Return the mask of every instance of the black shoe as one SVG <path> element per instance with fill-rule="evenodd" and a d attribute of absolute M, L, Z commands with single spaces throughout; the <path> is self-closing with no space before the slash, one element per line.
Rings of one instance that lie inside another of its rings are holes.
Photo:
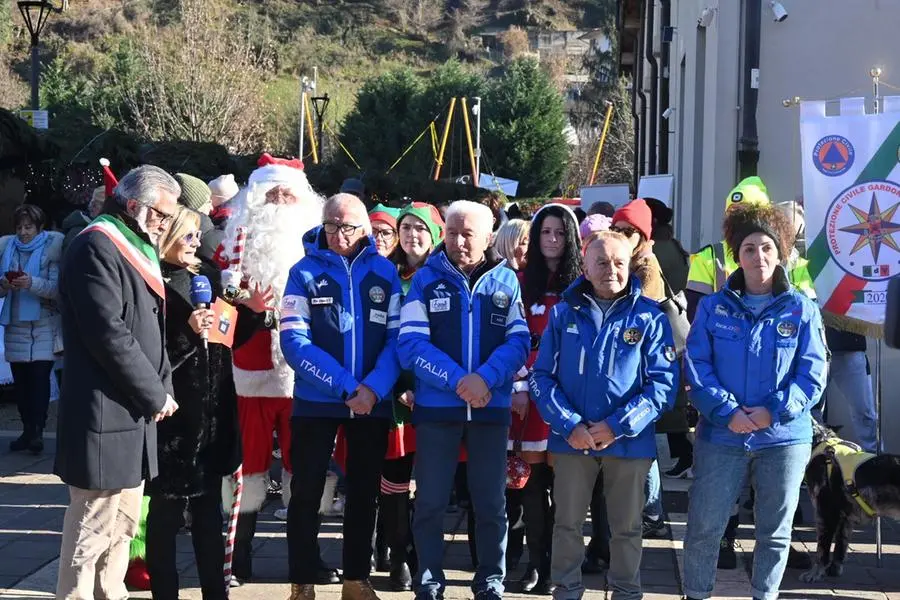
<path fill-rule="evenodd" d="M 331 568 L 320 559 L 317 570 L 316 577 L 316 583 L 320 585 L 336 584 L 341 582 L 341 579 L 338 570 Z"/>
<path fill-rule="evenodd" d="M 44 443 L 42 437 L 35 437 L 30 440 L 28 446 L 28 450 L 34 455 L 38 455 L 42 453 L 44 449 Z"/>
<path fill-rule="evenodd" d="M 808 570 L 812 568 L 812 561 L 808 553 L 795 550 L 794 546 L 789 546 L 789 549 L 787 563 L 787 568 L 799 570 Z"/>
<path fill-rule="evenodd" d="M 21 452 L 29 449 L 31 437 L 25 433 L 22 433 L 18 439 L 11 441 L 9 447 L 11 452 Z"/>
<path fill-rule="evenodd" d="M 389 553 L 385 553 L 383 554 L 379 554 L 375 556 L 373 561 L 374 565 L 374 570 L 378 572 L 390 572 L 391 568 L 390 557 Z"/>
<path fill-rule="evenodd" d="M 537 586 L 539 582 L 539 574 L 537 568 L 529 565 L 526 569 L 525 572 L 519 581 L 521 592 L 527 594 L 531 593 Z"/>
<path fill-rule="evenodd" d="M 555 586 L 549 576 L 549 574 L 545 575 L 541 574 L 537 586 L 533 589 L 532 594 L 535 595 L 551 596 L 555 590 Z"/>
<path fill-rule="evenodd" d="M 474 600 L 502 600 L 502 595 L 492 589 L 486 589 L 475 593 Z"/>
<path fill-rule="evenodd" d="M 685 478 L 689 479 L 693 477 L 692 468 L 692 459 L 687 459 L 680 457 L 674 467 L 664 473 L 664 476 L 668 478 L 674 478 L 678 479 Z"/>
<path fill-rule="evenodd" d="M 737 558 L 734 541 L 727 538 L 722 538 L 720 542 L 720 547 L 718 555 L 717 569 L 732 570 L 737 568 Z"/>
<path fill-rule="evenodd" d="M 657 538 L 667 538 L 670 533 L 670 529 L 668 525 L 662 517 L 655 520 L 644 518 L 642 524 L 642 537 L 646 539 Z"/>
<path fill-rule="evenodd" d="M 395 561 L 391 566 L 389 578 L 389 583 L 391 590 L 395 592 L 412 591 L 412 580 L 410 570 L 406 562 Z"/>
<path fill-rule="evenodd" d="M 607 571 L 609 567 L 608 561 L 598 557 L 586 556 L 581 566 L 582 573 L 587 574 L 601 574 Z"/>

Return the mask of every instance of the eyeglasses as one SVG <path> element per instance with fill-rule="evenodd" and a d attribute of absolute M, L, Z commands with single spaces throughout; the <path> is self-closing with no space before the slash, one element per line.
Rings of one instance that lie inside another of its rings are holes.
<path fill-rule="evenodd" d="M 396 232 L 392 229 L 382 229 L 378 230 L 373 230 L 373 237 L 377 238 L 381 238 L 387 241 L 392 239 L 396 236 Z"/>
<path fill-rule="evenodd" d="M 326 234 L 333 235 L 339 232 L 345 235 L 350 235 L 364 227 L 361 225 L 355 225 L 343 223 L 324 223 L 323 226 Z"/>
<path fill-rule="evenodd" d="M 610 227 L 609 229 L 610 231 L 620 233 L 626 237 L 630 237 L 636 233 L 639 233 L 637 229 L 632 227 Z"/>
<path fill-rule="evenodd" d="M 165 225 L 171 223 L 174 219 L 176 215 L 166 213 L 161 211 L 157 209 L 152 206 L 147 207 L 157 215 L 160 225 Z"/>
<path fill-rule="evenodd" d="M 198 231 L 189 232 L 182 237 L 183 242 L 189 245 L 196 244 L 200 244 L 202 236 L 202 232 L 198 230 Z"/>

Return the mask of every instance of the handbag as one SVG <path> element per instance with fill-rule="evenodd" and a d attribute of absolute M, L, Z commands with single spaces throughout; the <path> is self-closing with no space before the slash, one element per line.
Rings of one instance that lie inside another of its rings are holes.
<path fill-rule="evenodd" d="M 683 290 L 675 294 L 664 275 L 660 272 L 663 281 L 666 298 L 658 302 L 659 307 L 666 316 L 672 329 L 675 348 L 677 358 L 681 359 L 690 327 L 690 324 L 687 314 L 687 301 L 686 296 Z"/>
<path fill-rule="evenodd" d="M 515 453 L 507 456 L 506 487 L 509 489 L 520 490 L 524 488 L 531 474 L 531 466 Z M 524 422 L 513 444 L 513 449 L 514 453 L 520 452 L 522 448 L 522 438 L 524 434 L 525 425 Z"/>

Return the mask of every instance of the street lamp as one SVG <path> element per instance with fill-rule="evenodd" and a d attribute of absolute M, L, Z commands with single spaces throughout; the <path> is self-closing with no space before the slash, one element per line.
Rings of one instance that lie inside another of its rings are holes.
<path fill-rule="evenodd" d="M 39 110 L 39 62 L 38 45 L 41 32 L 51 12 L 55 10 L 48 0 L 18 0 L 17 4 L 31 37 L 31 103 L 34 110 Z"/>

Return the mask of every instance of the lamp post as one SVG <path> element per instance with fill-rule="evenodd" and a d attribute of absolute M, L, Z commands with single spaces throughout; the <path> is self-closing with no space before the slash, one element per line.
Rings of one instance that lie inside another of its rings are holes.
<path fill-rule="evenodd" d="M 48 0 L 18 0 L 17 4 L 30 35 L 31 47 L 31 102 L 33 111 L 39 109 L 39 82 L 40 72 L 38 45 L 41 32 L 50 14 L 54 9 Z"/>

